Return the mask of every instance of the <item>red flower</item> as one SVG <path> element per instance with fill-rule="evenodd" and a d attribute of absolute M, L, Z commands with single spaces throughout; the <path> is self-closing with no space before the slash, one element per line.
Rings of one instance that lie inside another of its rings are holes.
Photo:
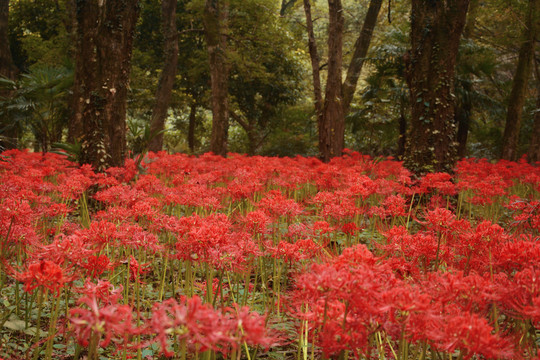
<path fill-rule="evenodd" d="M 74 278 L 65 276 L 64 269 L 52 262 L 47 260 L 42 260 L 42 261 L 30 264 L 27 271 L 15 275 L 16 279 L 24 283 L 24 290 L 30 292 L 34 289 L 41 286 L 53 292 L 56 296 L 60 295 L 61 290 L 66 283 L 73 281 Z"/>

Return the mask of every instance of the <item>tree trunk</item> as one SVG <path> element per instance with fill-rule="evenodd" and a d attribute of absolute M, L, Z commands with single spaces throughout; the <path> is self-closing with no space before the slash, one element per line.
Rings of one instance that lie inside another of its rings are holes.
<path fill-rule="evenodd" d="M 457 126 L 457 135 L 456 140 L 458 144 L 457 154 L 458 158 L 462 158 L 466 155 L 468 135 L 471 121 L 472 107 L 472 97 L 471 97 L 473 78 L 471 73 L 464 74 L 463 87 L 463 95 L 456 106 L 455 115 L 455 119 Z M 479 0 L 471 0 L 469 6 L 466 24 L 463 31 L 463 39 L 470 39 L 473 34 L 474 28 L 476 21 L 477 13 L 479 9 Z"/>
<path fill-rule="evenodd" d="M 308 45 L 312 69 L 313 88 L 314 94 L 316 116 L 319 129 L 323 122 L 323 106 L 322 89 L 320 75 L 320 61 L 313 27 L 310 0 L 303 0 L 304 8 L 306 19 L 306 24 L 308 35 Z"/>
<path fill-rule="evenodd" d="M 362 30 L 355 44 L 353 57 L 349 66 L 345 83 L 342 83 L 342 48 L 343 26 L 343 12 L 341 0 L 328 0 L 329 10 L 328 59 L 328 72 L 324 100 L 322 96 L 322 90 L 320 78 L 320 62 L 313 27 L 310 4 L 309 0 L 303 0 L 308 36 L 308 44 L 312 67 L 313 84 L 319 136 L 319 146 L 320 158 L 327 163 L 332 157 L 341 155 L 344 147 L 345 116 L 349 109 L 363 65 L 381 6 L 383 0 L 371 0 Z"/>
<path fill-rule="evenodd" d="M 411 125 L 403 164 L 414 173 L 422 175 L 428 172 L 452 172 L 457 158 L 456 129 L 454 118 L 454 80 L 455 66 L 459 43 L 465 23 L 469 0 L 440 1 L 424 0 L 412 0 L 411 23 L 411 50 L 405 55 L 406 69 L 406 79 L 410 90 L 411 116 Z"/>
<path fill-rule="evenodd" d="M 190 107 L 189 121 L 188 130 L 188 146 L 190 150 L 191 153 L 194 153 L 195 147 L 195 131 L 196 123 L 197 103 L 193 102 Z"/>
<path fill-rule="evenodd" d="M 210 151 L 218 155 L 226 156 L 227 152 L 228 129 L 229 123 L 228 94 L 228 84 L 229 66 L 227 62 L 227 32 L 228 4 L 222 0 L 206 0 L 203 19 L 209 61 L 211 80 L 212 115 L 213 115 L 211 136 L 210 143 Z"/>
<path fill-rule="evenodd" d="M 176 25 L 176 6 L 177 0 L 162 0 L 162 16 L 164 40 L 164 50 L 165 60 L 155 97 L 156 98 L 152 113 L 151 125 L 150 130 L 152 138 L 149 143 L 149 151 L 161 151 L 163 146 L 163 132 L 170 102 L 177 68 L 179 47 L 178 42 L 178 31 Z"/>
<path fill-rule="evenodd" d="M 9 44 L 9 31 L 8 27 L 9 7 L 9 0 L 0 0 L 0 76 L 11 80 L 15 80 L 17 73 L 17 69 L 13 62 L 12 56 Z M 1 134 L 0 141 L 0 151 L 17 147 L 18 139 L 18 127 L 14 124 L 0 124 L 3 127 L 8 125 L 8 128 Z M 7 91 L 0 91 L 0 97 L 11 97 L 11 92 Z"/>
<path fill-rule="evenodd" d="M 9 43 L 9 30 L 8 26 L 9 10 L 9 0 L 0 0 L 0 76 L 13 80 L 16 78 L 17 73 L 17 69 L 13 62 L 12 56 Z"/>
<path fill-rule="evenodd" d="M 534 115 L 533 133 L 532 133 L 528 151 L 527 156 L 528 161 L 533 164 L 540 161 L 540 72 L 538 68 L 538 60 L 533 60 L 535 65 L 536 87 L 536 97 L 537 95 L 536 104 L 536 111 Z"/>
<path fill-rule="evenodd" d="M 297 0 L 282 0 L 280 12 L 280 16 L 282 16 L 283 17 L 286 13 L 289 7 L 291 7 L 295 4 Z"/>
<path fill-rule="evenodd" d="M 341 0 L 328 0 L 329 10 L 328 60 L 328 71 L 323 112 L 323 122 L 319 126 L 319 147 L 321 159 L 327 163 L 332 157 L 341 156 L 344 145 L 344 133 L 345 125 L 342 101 L 342 47 L 343 25 L 343 12 Z"/>
<path fill-rule="evenodd" d="M 522 120 L 522 114 L 525 101 L 529 78 L 531 73 L 534 54 L 534 44 L 536 35 L 538 8 L 540 0 L 529 0 L 528 15 L 522 43 L 519 52 L 518 62 L 509 99 L 507 115 L 503 138 L 501 158 L 508 160 L 517 160 L 517 151 Z"/>
<path fill-rule="evenodd" d="M 74 85 L 74 94 L 77 104 L 71 125 L 72 135 L 82 144 L 80 162 L 92 164 L 97 171 L 101 171 L 110 166 L 122 166 L 126 153 L 126 102 L 128 89 L 133 38 L 138 12 L 138 0 L 82 0 L 77 2 L 77 27 L 78 41 Z"/>
<path fill-rule="evenodd" d="M 458 158 L 463 158 L 466 154 L 466 147 L 468 138 L 468 134 L 470 125 L 470 118 L 472 110 L 472 105 L 471 92 L 473 91 L 472 86 L 472 79 L 468 75 L 463 85 L 463 92 L 464 94 L 459 105 L 455 111 L 455 120 L 457 124 L 457 134 L 456 139 L 458 144 L 457 153 Z"/>
<path fill-rule="evenodd" d="M 361 32 L 354 46 L 354 52 L 348 69 L 346 78 L 343 87 L 343 112 L 345 116 L 349 113 L 350 107 L 357 85 L 359 77 L 361 73 L 365 58 L 369 48 L 373 32 L 376 25 L 379 12 L 382 4 L 382 0 L 371 0 L 368 8 Z"/>
<path fill-rule="evenodd" d="M 402 161 L 405 151 L 406 142 L 407 136 L 407 121 L 405 113 L 405 101 L 401 99 L 400 104 L 400 116 L 398 121 L 399 125 L 399 136 L 398 143 L 397 158 Z"/>

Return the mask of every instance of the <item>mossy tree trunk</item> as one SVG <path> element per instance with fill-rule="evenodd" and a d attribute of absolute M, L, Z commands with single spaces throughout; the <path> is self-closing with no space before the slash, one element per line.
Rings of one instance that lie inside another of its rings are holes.
<path fill-rule="evenodd" d="M 411 23 L 411 50 L 405 55 L 406 69 L 406 79 L 410 90 L 411 120 L 404 160 L 405 166 L 415 174 L 420 175 L 430 172 L 452 172 L 457 158 L 456 127 L 454 119 L 454 75 L 459 42 L 465 23 L 469 0 L 440 1 L 424 0 L 412 0 Z"/>
<path fill-rule="evenodd" d="M 126 155 L 126 106 L 134 32 L 139 9 L 138 0 L 79 0 L 77 4 L 77 32 L 78 38 L 74 86 L 74 94 L 77 105 L 71 123 L 72 136 L 82 144 L 81 163 L 92 164 L 97 171 L 101 171 L 110 166 L 122 166 Z"/>

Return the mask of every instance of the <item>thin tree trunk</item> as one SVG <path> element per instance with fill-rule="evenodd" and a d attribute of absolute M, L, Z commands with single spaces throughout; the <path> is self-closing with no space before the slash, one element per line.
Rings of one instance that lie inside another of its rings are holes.
<path fill-rule="evenodd" d="M 463 88 L 463 95 L 460 102 L 456 107 L 455 114 L 456 123 L 458 127 L 456 140 L 458 144 L 457 154 L 458 158 L 462 158 L 466 155 L 468 135 L 471 121 L 472 107 L 473 107 L 471 93 L 473 90 L 472 83 L 473 81 L 472 74 L 468 73 L 464 75 Z M 479 0 L 471 0 L 469 6 L 466 24 L 463 31 L 463 39 L 470 39 L 473 34 L 474 28 L 479 7 Z"/>
<path fill-rule="evenodd" d="M 17 73 L 17 69 L 13 62 L 12 56 L 9 43 L 9 30 L 8 26 L 9 16 L 9 0 L 0 0 L 0 76 L 13 80 L 16 78 Z"/>
<path fill-rule="evenodd" d="M 195 147 L 195 131 L 196 123 L 197 103 L 193 102 L 190 107 L 189 121 L 188 130 L 188 146 L 190 150 L 191 153 L 194 153 Z"/>
<path fill-rule="evenodd" d="M 177 68 L 179 47 L 178 42 L 178 33 L 176 25 L 176 14 L 177 0 L 162 0 L 162 20 L 164 40 L 164 50 L 165 60 L 158 86 L 155 96 L 156 100 L 153 108 L 150 131 L 152 138 L 149 143 L 149 151 L 161 151 L 163 146 L 163 132 L 170 102 Z"/>
<path fill-rule="evenodd" d="M 530 163 L 534 164 L 540 161 L 540 72 L 538 68 L 538 60 L 534 60 L 535 70 L 537 99 L 536 100 L 536 111 L 534 117 L 534 121 L 533 130 L 527 154 L 527 158 Z"/>
<path fill-rule="evenodd" d="M 466 149 L 470 124 L 470 118 L 472 111 L 472 105 L 471 92 L 473 91 L 472 86 L 472 79 L 466 78 L 463 86 L 463 90 L 464 94 L 459 105 L 456 109 L 455 113 L 455 117 L 458 128 L 457 127 L 457 132 L 456 139 L 458 143 L 457 154 L 458 158 L 463 158 L 466 154 Z"/>
<path fill-rule="evenodd" d="M 315 104 L 315 108 L 318 127 L 320 127 L 323 121 L 322 117 L 323 113 L 323 104 L 322 89 L 320 75 L 320 61 L 313 27 L 310 0 L 303 0 L 304 8 L 306 19 L 306 24 L 308 35 L 308 45 L 312 69 L 313 88 Z"/>
<path fill-rule="evenodd" d="M 345 126 L 342 102 L 342 47 L 343 25 L 343 12 L 341 0 L 328 0 L 329 10 L 328 60 L 328 71 L 323 112 L 323 123 L 319 125 L 319 147 L 321 159 L 327 163 L 332 157 L 341 156 L 344 145 L 344 132 Z"/>
<path fill-rule="evenodd" d="M 227 62 L 227 32 L 228 4 L 220 0 L 206 0 L 203 19 L 208 52 L 211 80 L 212 113 L 213 115 L 211 136 L 210 143 L 210 151 L 218 155 L 226 156 L 227 152 L 228 131 L 229 123 L 228 94 L 228 84 L 229 66 Z"/>
<path fill-rule="evenodd" d="M 410 91 L 411 115 L 411 123 L 404 160 L 404 165 L 415 174 L 420 175 L 430 172 L 452 172 L 457 159 L 456 128 L 454 118 L 454 74 L 459 42 L 465 23 L 469 0 L 440 1 L 420 0 L 412 0 L 411 23 L 411 50 L 405 55 L 406 69 L 406 78 Z"/>
<path fill-rule="evenodd" d="M 502 147 L 501 158 L 508 160 L 517 160 L 517 151 L 522 120 L 523 107 L 525 102 L 528 83 L 532 68 L 532 63 L 534 55 L 534 43 L 536 35 L 538 8 L 540 0 L 529 0 L 529 5 L 527 22 L 524 31 L 524 39 L 521 45 L 519 53 L 518 62 L 512 85 L 512 89 L 510 94 Z"/>
<path fill-rule="evenodd" d="M 17 73 L 17 69 L 13 62 L 12 56 L 9 44 L 9 31 L 8 27 L 9 13 L 9 0 L 0 0 L 0 76 L 7 78 L 15 81 Z M 0 141 L 0 151 L 7 149 L 16 148 L 18 143 L 18 127 L 14 124 L 2 124 L 2 126 L 11 125 L 1 134 Z M 11 92 L 9 91 L 0 91 L 0 97 L 11 97 Z"/>
<path fill-rule="evenodd" d="M 371 0 L 368 8 L 361 32 L 354 46 L 354 52 L 348 69 L 346 78 L 343 87 L 343 112 L 345 116 L 349 113 L 350 107 L 357 85 L 370 44 L 372 37 L 373 31 L 376 25 L 378 16 L 383 0 Z"/>
<path fill-rule="evenodd" d="M 405 105 L 404 100 L 401 100 L 400 108 L 399 127 L 399 133 L 398 146 L 397 157 L 400 161 L 403 157 L 405 152 L 407 128 L 407 121 L 405 113 Z"/>
<path fill-rule="evenodd" d="M 78 102 L 77 111 L 72 119 L 73 135 L 82 145 L 80 162 L 92 164 L 97 171 L 101 171 L 110 166 L 122 166 L 126 153 L 126 103 L 131 65 L 131 57 L 134 31 L 138 14 L 138 0 L 82 0 L 77 3 L 77 23 L 78 42 L 74 86 L 74 96 Z"/>

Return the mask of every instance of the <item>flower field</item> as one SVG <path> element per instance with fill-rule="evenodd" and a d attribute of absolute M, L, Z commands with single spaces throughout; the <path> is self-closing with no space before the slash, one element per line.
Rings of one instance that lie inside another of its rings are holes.
<path fill-rule="evenodd" d="M 527 164 L 470 159 L 459 162 L 454 176 L 438 172 L 416 180 L 397 160 L 372 159 L 352 151 L 326 165 L 313 158 L 272 158 L 231 155 L 226 159 L 208 154 L 196 158 L 185 155 L 149 154 L 141 170 L 129 159 L 124 168 L 110 168 L 105 174 L 72 164 L 59 155 L 9 151 L 0 155 L 0 358 L 7 359 L 398 359 L 539 359 L 540 333 L 540 169 Z"/>

